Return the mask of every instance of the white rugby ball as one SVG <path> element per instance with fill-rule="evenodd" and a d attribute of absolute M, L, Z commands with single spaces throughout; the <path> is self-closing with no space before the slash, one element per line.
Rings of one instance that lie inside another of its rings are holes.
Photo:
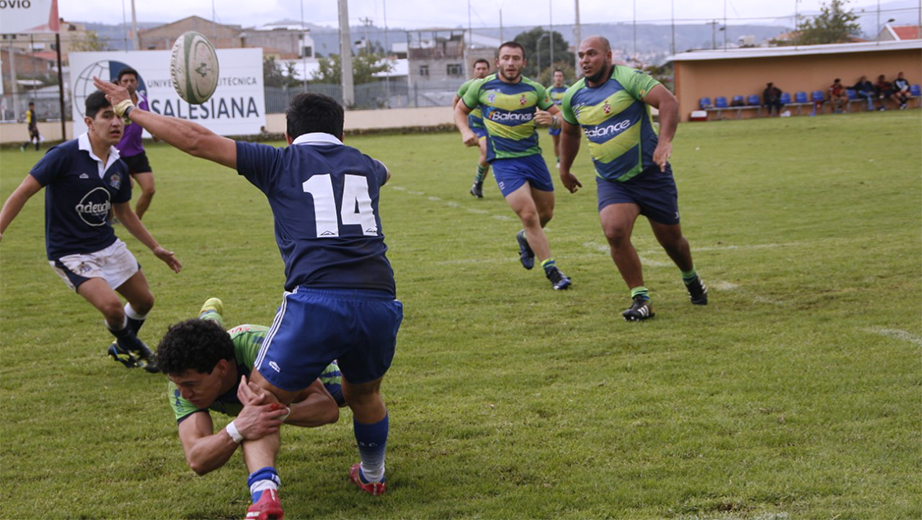
<path fill-rule="evenodd" d="M 194 31 L 189 31 L 180 36 L 173 45 L 171 54 L 170 67 L 172 80 L 174 88 L 181 98 L 191 104 L 201 104 L 207 101 L 215 91 L 219 80 L 219 66 L 215 48 L 204 35 Z"/>

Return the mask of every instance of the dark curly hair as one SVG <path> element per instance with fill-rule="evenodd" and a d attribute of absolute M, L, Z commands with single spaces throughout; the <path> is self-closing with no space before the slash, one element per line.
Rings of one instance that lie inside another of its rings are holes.
<path fill-rule="evenodd" d="M 234 360 L 234 345 L 228 333 L 218 324 L 212 320 L 190 319 L 172 325 L 159 343 L 156 354 L 156 363 L 164 374 L 179 374 L 191 369 L 201 373 L 211 373 L 220 359 Z"/>

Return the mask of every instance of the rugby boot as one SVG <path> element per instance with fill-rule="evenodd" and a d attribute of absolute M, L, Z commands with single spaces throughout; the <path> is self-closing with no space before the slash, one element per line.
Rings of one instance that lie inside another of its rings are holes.
<path fill-rule="evenodd" d="M 382 495 L 386 490 L 386 484 L 385 480 L 376 483 L 366 482 L 362 473 L 360 463 L 355 463 L 350 470 L 349 479 L 361 490 L 372 495 Z"/>
<path fill-rule="evenodd" d="M 138 359 L 130 353 L 119 346 L 117 342 L 113 341 L 108 348 L 107 353 L 113 360 L 122 364 L 127 368 L 138 368 Z"/>
<path fill-rule="evenodd" d="M 708 301 L 708 295 L 707 297 L 708 290 L 705 284 L 697 275 L 695 278 L 685 284 L 688 291 L 691 303 L 695 305 L 707 305 Z"/>
<path fill-rule="evenodd" d="M 516 239 L 520 249 L 520 260 L 524 268 L 529 270 L 534 267 L 535 255 L 527 241 L 524 230 L 522 230 L 516 234 Z"/>
<path fill-rule="evenodd" d="M 564 290 L 569 288 L 571 284 L 571 280 L 560 271 L 555 265 L 546 270 L 546 276 L 552 285 L 553 289 L 558 290 Z"/>
<path fill-rule="evenodd" d="M 483 198 L 483 182 L 481 181 L 479 182 L 475 181 L 472 186 L 470 190 L 470 194 L 478 198 Z"/>
<path fill-rule="evenodd" d="M 283 520 L 284 516 L 284 512 L 282 508 L 278 497 L 277 490 L 271 489 L 267 489 L 263 491 L 259 500 L 248 508 L 245 520 Z"/>
<path fill-rule="evenodd" d="M 623 312 L 622 315 L 626 321 L 642 321 L 651 318 L 655 316 L 652 306 L 651 301 L 639 296 L 634 298 L 631 307 Z"/>

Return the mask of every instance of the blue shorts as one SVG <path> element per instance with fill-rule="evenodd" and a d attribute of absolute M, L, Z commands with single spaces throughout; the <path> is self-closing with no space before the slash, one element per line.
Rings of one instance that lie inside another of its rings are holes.
<path fill-rule="evenodd" d="M 487 132 L 485 128 L 481 127 L 471 127 L 471 130 L 477 135 L 478 139 L 485 139 L 487 136 Z"/>
<path fill-rule="evenodd" d="M 554 188 L 549 171 L 543 157 L 538 154 L 518 158 L 494 159 L 491 163 L 494 177 L 501 192 L 504 197 L 515 191 L 527 182 L 536 190 L 553 192 Z"/>
<path fill-rule="evenodd" d="M 553 128 L 549 127 L 548 130 L 548 134 L 551 136 L 559 136 L 561 132 L 561 128 Z"/>
<path fill-rule="evenodd" d="M 355 384 L 370 382 L 383 376 L 389 368 L 395 352 L 397 333 L 403 317 L 402 303 L 387 292 L 374 290 L 328 289 L 313 289 L 300 286 L 292 292 L 285 292 L 282 303 L 257 357 L 254 367 L 270 384 L 287 391 L 299 391 L 310 385 L 333 360 L 337 360 L 343 379 Z"/>
<path fill-rule="evenodd" d="M 670 165 L 667 164 L 666 172 L 661 172 L 658 166 L 651 167 L 640 174 L 624 182 L 607 180 L 597 177 L 598 209 L 601 213 L 603 208 L 611 204 L 622 203 L 630 203 L 637 204 L 640 208 L 640 213 L 652 221 L 663 224 L 671 225 L 679 223 L 679 213 L 677 199 L 677 191 Z"/>

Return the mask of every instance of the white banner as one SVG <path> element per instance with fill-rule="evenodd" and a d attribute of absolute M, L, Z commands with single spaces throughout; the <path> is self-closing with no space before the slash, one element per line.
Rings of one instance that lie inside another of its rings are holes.
<path fill-rule="evenodd" d="M 147 99 L 152 112 L 194 121 L 220 135 L 257 135 L 266 123 L 262 60 L 262 48 L 254 49 L 217 49 L 220 77 L 217 89 L 210 99 L 202 105 L 191 105 L 181 99 L 173 88 L 169 67 L 170 51 L 133 51 L 69 52 L 72 94 L 73 135 L 80 135 L 86 130 L 83 113 L 86 97 L 96 90 L 92 82 L 94 76 L 107 80 L 115 80 L 120 70 L 128 66 L 139 72 L 138 92 Z"/>
<path fill-rule="evenodd" d="M 59 24 L 57 0 L 0 0 L 0 34 L 43 33 L 54 33 L 59 31 Z"/>

